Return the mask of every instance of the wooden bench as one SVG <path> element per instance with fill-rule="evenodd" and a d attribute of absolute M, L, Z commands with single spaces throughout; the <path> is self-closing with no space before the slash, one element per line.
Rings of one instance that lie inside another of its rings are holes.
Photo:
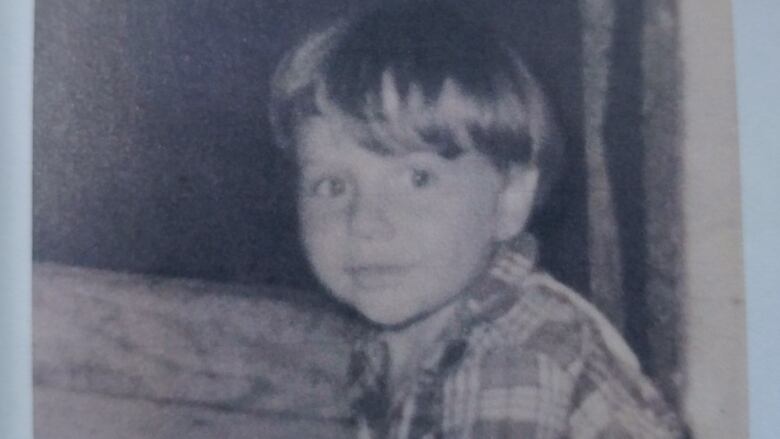
<path fill-rule="evenodd" d="M 325 299 L 290 289 L 218 284 L 194 280 L 178 280 L 41 263 L 34 266 L 33 305 L 35 439 L 142 438 L 337 438 L 350 436 L 343 390 L 350 334 L 359 328 Z"/>

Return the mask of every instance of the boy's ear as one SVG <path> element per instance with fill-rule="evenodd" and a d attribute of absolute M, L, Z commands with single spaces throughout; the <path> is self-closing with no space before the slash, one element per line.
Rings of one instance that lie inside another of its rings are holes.
<path fill-rule="evenodd" d="M 539 174 L 538 169 L 532 165 L 526 166 L 511 166 L 508 172 L 504 187 L 500 194 L 495 236 L 497 241 L 505 241 L 514 237 L 524 230 L 534 207 L 534 203 Z"/>

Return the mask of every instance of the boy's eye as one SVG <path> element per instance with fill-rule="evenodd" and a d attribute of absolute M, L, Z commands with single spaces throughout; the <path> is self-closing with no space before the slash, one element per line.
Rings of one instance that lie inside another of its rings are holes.
<path fill-rule="evenodd" d="M 343 178 L 335 177 L 327 177 L 316 181 L 311 185 L 310 190 L 311 194 L 315 196 L 329 198 L 336 198 L 347 192 L 347 183 Z"/>
<path fill-rule="evenodd" d="M 433 173 L 428 170 L 424 169 L 412 169 L 410 174 L 410 178 L 412 186 L 416 188 L 424 188 L 429 186 L 435 182 L 435 177 Z"/>

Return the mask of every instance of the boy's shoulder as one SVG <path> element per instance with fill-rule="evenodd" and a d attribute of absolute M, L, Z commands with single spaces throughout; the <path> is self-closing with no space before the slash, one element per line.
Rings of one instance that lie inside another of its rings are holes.
<path fill-rule="evenodd" d="M 517 299 L 506 313 L 484 325 L 473 333 L 473 355 L 481 380 L 481 398 L 489 402 L 507 401 L 507 395 L 515 395 L 516 399 L 508 398 L 513 402 L 499 402 L 513 407 L 529 398 L 554 403 L 555 407 L 566 407 L 566 412 L 558 412 L 558 421 L 570 424 L 574 437 L 594 437 L 584 433 L 588 431 L 631 432 L 627 437 L 676 438 L 682 436 L 679 422 L 649 378 L 643 374 L 637 358 L 619 333 L 599 311 L 581 296 L 544 272 L 533 271 L 522 277 L 502 279 L 517 295 Z"/>
<path fill-rule="evenodd" d="M 543 271 L 533 270 L 520 276 L 509 273 L 495 275 L 510 288 L 518 298 L 506 313 L 475 331 L 475 340 L 483 349 L 508 352 L 515 351 L 517 355 L 542 357 L 565 369 L 575 367 L 595 355 L 605 358 L 629 374 L 642 374 L 638 360 L 619 332 L 598 309 L 578 293 Z"/>

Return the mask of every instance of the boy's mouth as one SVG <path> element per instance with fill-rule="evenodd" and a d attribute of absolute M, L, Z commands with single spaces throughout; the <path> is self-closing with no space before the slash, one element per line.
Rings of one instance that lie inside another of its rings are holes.
<path fill-rule="evenodd" d="M 345 271 L 357 285 L 364 287 L 372 287 L 389 286 L 394 284 L 400 279 L 398 278 L 410 271 L 412 267 L 410 265 L 396 264 L 362 264 L 358 265 L 351 265 L 346 268 Z"/>

